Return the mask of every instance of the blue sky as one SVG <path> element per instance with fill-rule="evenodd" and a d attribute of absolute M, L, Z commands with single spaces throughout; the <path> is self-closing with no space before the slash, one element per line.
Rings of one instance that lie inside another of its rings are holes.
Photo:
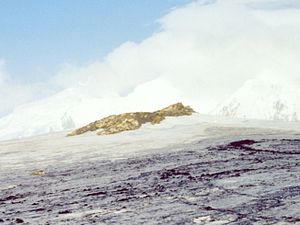
<path fill-rule="evenodd" d="M 103 57 L 113 49 L 122 43 L 129 40 L 139 42 L 159 28 L 156 20 L 167 13 L 171 8 L 182 6 L 192 0 L 128 0 L 126 1 L 118 0 L 29 0 L 25 1 L 15 0 L 0 1 L 0 57 L 6 61 L 6 68 L 12 79 L 22 82 L 31 82 L 42 81 L 55 74 L 64 63 L 69 63 L 79 65 L 87 63 Z"/>

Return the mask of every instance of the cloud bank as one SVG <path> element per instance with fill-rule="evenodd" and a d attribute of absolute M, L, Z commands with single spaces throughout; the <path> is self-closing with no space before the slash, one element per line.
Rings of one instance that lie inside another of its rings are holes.
<path fill-rule="evenodd" d="M 5 61 L 4 60 L 0 60 L 0 106 L 0 116 L 6 113 L 17 105 L 21 102 L 25 102 L 24 99 L 25 98 L 26 100 L 26 97 L 23 97 L 16 93 L 17 94 L 15 94 L 10 91 L 11 87 L 7 80 L 8 78 L 7 74 L 4 68 Z M 14 98 L 14 100 L 11 99 L 12 95 Z M 16 90 L 18 89 L 17 87 Z"/>
<path fill-rule="evenodd" d="M 38 83 L 34 84 L 27 84 L 19 83 L 11 79 L 9 75 L 5 69 L 5 60 L 0 60 L 0 117 L 12 112 L 12 110 L 18 106 L 44 97 L 50 94 L 51 92 L 47 84 L 42 84 Z"/>
<path fill-rule="evenodd" d="M 68 88 L 76 84 L 83 84 L 95 95 L 101 97 L 112 94 L 124 96 L 130 93 L 140 84 L 158 78 L 162 78 L 168 81 L 174 87 L 183 92 L 185 97 L 197 103 L 200 111 L 207 112 L 213 109 L 215 105 L 230 95 L 249 79 L 261 77 L 299 83 L 300 79 L 298 62 L 300 58 L 300 13 L 298 1 L 260 1 L 221 0 L 217 1 L 196 1 L 182 8 L 176 9 L 159 20 L 161 31 L 153 34 L 152 36 L 140 43 L 126 42 L 108 55 L 104 61 L 96 62 L 86 66 L 78 68 L 70 66 L 58 74 L 54 80 Z"/>
<path fill-rule="evenodd" d="M 87 107 L 93 111 L 90 120 L 107 114 L 131 110 L 147 110 L 176 101 L 182 101 L 193 106 L 198 112 L 209 113 L 220 103 L 229 97 L 249 80 L 260 79 L 274 81 L 281 83 L 300 85 L 300 69 L 298 64 L 300 60 L 300 5 L 298 1 L 290 0 L 285 1 L 277 0 L 208 0 L 204 1 L 195 1 L 181 8 L 175 9 L 159 20 L 160 30 L 140 43 L 126 42 L 106 56 L 104 60 L 98 61 L 79 67 L 72 65 L 67 65 L 48 82 L 64 90 L 54 96 L 16 110 L 11 116 L 23 113 L 29 107 L 48 107 L 47 102 L 51 102 L 51 108 L 46 110 L 62 111 L 55 119 L 51 117 L 51 121 L 60 120 L 65 113 L 69 114 L 76 127 L 87 121 L 82 119 L 82 115 L 87 113 Z M 30 120 L 41 110 L 28 110 L 27 117 L 21 119 Z M 64 127 L 52 125 L 53 130 L 60 130 Z M 42 122 L 50 119 L 37 115 Z M 54 102 L 64 102 L 63 106 Z M 78 99 L 70 103 L 69 99 Z M 17 99 L 13 105 L 18 104 Z"/>

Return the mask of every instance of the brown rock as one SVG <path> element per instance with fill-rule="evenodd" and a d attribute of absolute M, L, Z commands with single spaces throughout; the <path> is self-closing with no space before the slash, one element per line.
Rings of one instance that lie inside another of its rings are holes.
<path fill-rule="evenodd" d="M 175 117 L 179 116 L 190 115 L 195 112 L 191 107 L 185 106 L 181 103 L 177 103 L 169 106 L 163 109 L 153 112 L 141 112 L 127 113 L 116 115 L 112 115 L 96 121 L 89 124 L 85 126 L 75 130 L 68 134 L 67 136 L 73 136 L 82 134 L 90 131 L 92 132 L 96 130 L 98 135 L 105 135 L 119 133 L 124 131 L 133 130 L 140 128 L 142 124 L 150 122 L 152 124 L 158 124 L 167 117 Z"/>
<path fill-rule="evenodd" d="M 32 175 L 37 176 L 39 176 L 47 174 L 43 171 L 34 171 L 30 174 Z"/>

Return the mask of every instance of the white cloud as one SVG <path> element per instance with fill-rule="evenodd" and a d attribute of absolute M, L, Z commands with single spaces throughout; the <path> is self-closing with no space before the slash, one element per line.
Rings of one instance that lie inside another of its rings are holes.
<path fill-rule="evenodd" d="M 79 81 L 96 96 L 115 95 L 127 95 L 140 84 L 161 77 L 169 81 L 177 88 L 184 92 L 186 97 L 197 100 L 203 111 L 208 112 L 220 101 L 231 94 L 247 80 L 267 74 L 271 74 L 274 79 L 281 77 L 299 82 L 299 71 L 298 64 L 300 57 L 300 9 L 292 7 L 295 1 L 287 1 L 281 10 L 279 6 L 281 1 L 222 0 L 218 1 L 202 1 L 194 2 L 182 8 L 175 9 L 160 20 L 161 30 L 140 43 L 127 42 L 109 54 L 104 61 L 96 62 L 86 66 L 78 68 L 69 66 L 54 79 L 68 87 L 72 86 Z"/>
<path fill-rule="evenodd" d="M 13 109 L 23 104 L 45 97 L 52 93 L 50 90 L 48 85 L 39 83 L 31 84 L 18 83 L 18 82 L 12 80 L 9 75 L 5 69 L 5 60 L 1 59 L 0 62 L 0 116 L 5 115 L 13 111 Z"/>
<path fill-rule="evenodd" d="M 9 77 L 4 67 L 5 67 L 5 61 L 1 59 L 0 64 L 0 116 L 10 111 L 15 107 L 18 105 L 27 101 L 32 98 L 30 89 L 20 85 L 14 84 L 13 86 L 10 82 Z"/>

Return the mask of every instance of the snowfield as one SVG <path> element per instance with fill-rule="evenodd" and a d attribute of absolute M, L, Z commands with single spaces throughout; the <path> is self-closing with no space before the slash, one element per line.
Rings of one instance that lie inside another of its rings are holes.
<path fill-rule="evenodd" d="M 170 146 L 178 146 L 195 142 L 200 140 L 215 139 L 228 136 L 238 136 L 256 134 L 261 134 L 265 135 L 274 134 L 296 134 L 300 133 L 300 123 L 296 122 L 264 121 L 254 120 L 232 119 L 224 117 L 217 117 L 195 113 L 191 116 L 168 118 L 160 124 L 156 125 L 146 124 L 137 130 L 125 132 L 119 134 L 104 136 L 98 136 L 94 133 L 90 133 L 78 136 L 70 137 L 65 137 L 68 132 L 58 132 L 16 140 L 4 141 L 0 142 L 0 170 L 23 168 L 38 169 L 43 169 L 50 165 L 69 163 L 86 160 L 112 160 L 125 158 L 138 155 L 144 153 L 148 154 L 163 149 L 170 149 Z"/>
<path fill-rule="evenodd" d="M 0 222 L 7 224 L 23 223 L 28 224 L 211 224 L 299 224 L 300 196 L 299 180 L 300 176 L 300 123 L 245 120 L 236 120 L 197 114 L 184 117 L 168 118 L 157 126 L 147 125 L 138 130 L 107 136 L 97 136 L 93 133 L 80 136 L 65 137 L 66 132 L 62 132 L 16 140 L 0 141 Z"/>

